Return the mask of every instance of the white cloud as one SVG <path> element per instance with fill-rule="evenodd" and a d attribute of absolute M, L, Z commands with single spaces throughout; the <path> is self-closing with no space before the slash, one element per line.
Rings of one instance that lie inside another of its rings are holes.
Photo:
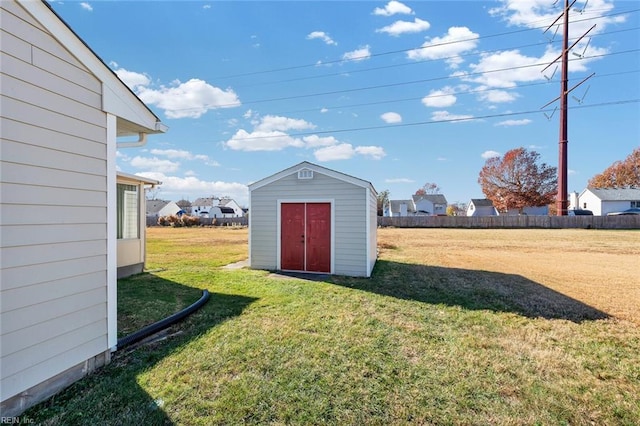
<path fill-rule="evenodd" d="M 516 126 L 520 126 L 529 124 L 533 121 L 529 119 L 522 119 L 520 120 L 506 120 L 495 124 L 495 126 L 503 126 L 507 127 Z"/>
<path fill-rule="evenodd" d="M 164 173 L 177 171 L 181 163 L 164 159 L 160 159 L 156 157 L 151 158 L 145 157 L 137 156 L 132 158 L 129 164 L 133 167 L 139 169 L 145 169 L 149 171 L 160 172 Z"/>
<path fill-rule="evenodd" d="M 194 154 L 190 152 L 185 150 L 167 149 L 151 149 L 149 152 L 154 155 L 162 156 L 173 159 L 193 160 L 197 160 L 202 161 L 211 166 L 219 166 L 220 164 L 216 161 L 210 159 L 207 155 L 201 154 Z"/>
<path fill-rule="evenodd" d="M 488 11 L 490 15 L 500 17 L 507 21 L 510 25 L 537 28 L 543 31 L 547 27 L 539 23 L 544 22 L 552 23 L 558 16 L 562 8 L 556 7 L 556 2 L 539 0 L 528 1 L 516 0 L 500 0 L 501 5 Z M 609 0 L 579 0 L 572 9 L 570 15 L 577 15 L 578 11 L 584 9 L 589 13 L 589 19 L 576 19 L 570 26 L 570 38 L 574 38 L 584 34 L 595 22 L 597 26 L 591 34 L 603 32 L 608 25 L 626 21 L 626 16 L 620 15 L 608 16 L 614 8 L 614 2 Z"/>
<path fill-rule="evenodd" d="M 207 4 L 205 4 L 204 6 L 203 4 L 203 9 L 211 9 L 211 5 Z"/>
<path fill-rule="evenodd" d="M 414 14 L 411 8 L 396 0 L 391 0 L 386 4 L 384 8 L 375 8 L 373 12 L 374 15 L 385 16 L 391 16 L 397 14 Z"/>
<path fill-rule="evenodd" d="M 447 111 L 436 111 L 432 113 L 432 121 L 443 121 L 458 122 L 467 121 L 474 118 L 472 115 L 460 115 L 452 114 Z"/>
<path fill-rule="evenodd" d="M 381 119 L 387 123 L 392 124 L 398 123 L 402 122 L 402 116 L 399 114 L 395 112 L 386 112 L 380 116 Z"/>
<path fill-rule="evenodd" d="M 326 113 L 330 110 L 329 109 L 324 107 L 322 108 L 321 108 L 320 112 L 322 113 Z"/>
<path fill-rule="evenodd" d="M 516 93 L 503 90 L 487 90 L 489 91 L 479 92 L 478 94 L 478 98 L 480 101 L 484 101 L 492 103 L 506 103 L 514 101 L 520 96 Z M 482 87 L 477 90 L 485 90 Z"/>
<path fill-rule="evenodd" d="M 342 59 L 346 61 L 360 61 L 365 60 L 370 58 L 371 54 L 369 45 L 360 48 L 353 51 L 348 52 L 344 53 Z"/>
<path fill-rule="evenodd" d="M 346 160 L 358 155 L 369 157 L 373 159 L 380 159 L 386 155 L 382 147 L 370 146 L 364 146 L 354 147 L 350 144 L 346 143 L 321 148 L 315 151 L 314 155 L 317 161 L 323 162 L 339 160 Z"/>
<path fill-rule="evenodd" d="M 337 45 L 337 41 L 336 43 L 327 33 L 320 31 L 314 31 L 309 34 L 308 34 L 306 38 L 310 40 L 315 39 L 319 39 L 326 43 L 328 45 Z"/>
<path fill-rule="evenodd" d="M 376 30 L 376 32 L 382 33 L 386 33 L 392 36 L 398 36 L 403 34 L 412 33 L 417 33 L 422 32 L 428 30 L 431 26 L 429 22 L 422 20 L 416 17 L 413 22 L 399 20 L 390 25 L 384 27 Z"/>
<path fill-rule="evenodd" d="M 311 135 L 303 137 L 304 142 L 306 143 L 309 148 L 329 146 L 335 145 L 339 143 L 339 142 L 335 137 L 331 136 L 325 137 L 321 137 L 317 135 Z"/>
<path fill-rule="evenodd" d="M 87 2 L 81 2 L 80 5 L 82 9 L 89 11 L 93 11 L 93 7 Z"/>
<path fill-rule="evenodd" d="M 142 86 L 146 86 L 150 84 L 151 80 L 146 74 L 129 71 L 123 68 L 119 68 L 114 71 L 120 79 L 130 88 L 135 91 L 137 87 Z M 116 63 L 112 61 L 111 65 L 117 67 Z"/>
<path fill-rule="evenodd" d="M 250 133 L 240 128 L 228 141 L 223 144 L 228 148 L 241 151 L 279 151 L 289 147 L 303 147 L 304 143 L 300 139 L 292 137 L 285 133 L 280 131 L 254 131 Z"/>
<path fill-rule="evenodd" d="M 145 172 L 136 174 L 145 177 L 163 182 L 159 187 L 162 198 L 172 199 L 176 200 L 184 197 L 192 199 L 192 200 L 205 194 L 221 194 L 232 197 L 239 205 L 248 205 L 248 187 L 244 184 L 235 182 L 213 181 L 209 181 L 201 180 L 194 176 L 178 177 L 180 176 L 169 176 L 162 172 Z"/>
<path fill-rule="evenodd" d="M 314 153 L 315 159 L 321 162 L 350 159 L 355 155 L 355 151 L 351 144 L 343 143 L 345 144 L 341 144 L 332 146 L 318 149 Z"/>
<path fill-rule="evenodd" d="M 385 183 L 414 183 L 415 181 L 415 180 L 407 178 L 388 178 L 390 179 L 385 179 Z"/>
<path fill-rule="evenodd" d="M 487 159 L 501 156 L 501 153 L 491 150 L 487 150 L 481 154 L 481 156 L 483 159 Z"/>
<path fill-rule="evenodd" d="M 447 86 L 441 89 L 429 91 L 431 92 L 421 100 L 423 104 L 428 107 L 433 107 L 440 108 L 449 107 L 453 105 L 458 101 L 455 95 L 454 97 L 455 89 L 449 86 Z"/>
<path fill-rule="evenodd" d="M 280 116 L 267 115 L 262 118 L 255 128 L 256 131 L 261 131 L 266 132 L 277 131 L 300 130 L 312 129 L 317 126 L 302 119 L 296 119 Z"/>
<path fill-rule="evenodd" d="M 360 155 L 364 156 L 369 157 L 375 160 L 379 160 L 383 158 L 386 154 L 383 148 L 378 146 L 359 146 L 355 148 L 355 152 Z"/>
<path fill-rule="evenodd" d="M 409 59 L 420 60 L 425 60 L 446 59 L 446 62 L 453 68 L 457 67 L 464 61 L 459 55 L 472 50 L 476 48 L 479 36 L 466 27 L 450 27 L 446 35 L 429 39 L 422 44 L 421 48 L 408 51 L 407 55 Z"/>
<path fill-rule="evenodd" d="M 168 118 L 198 118 L 211 109 L 236 107 L 240 105 L 240 101 L 234 91 L 230 89 L 225 90 L 215 87 L 200 79 L 191 79 L 184 83 L 177 81 L 170 87 L 163 86 L 157 90 L 146 87 L 142 87 L 138 88 L 137 93 L 141 100 L 146 103 L 157 106 L 163 110 Z"/>

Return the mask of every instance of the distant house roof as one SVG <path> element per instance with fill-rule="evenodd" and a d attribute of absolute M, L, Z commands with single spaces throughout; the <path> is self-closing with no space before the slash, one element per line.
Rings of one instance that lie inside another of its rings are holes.
<path fill-rule="evenodd" d="M 192 204 L 192 206 L 213 206 L 214 204 L 218 204 L 213 202 L 218 199 L 214 197 L 206 197 L 204 198 L 197 198 Z"/>
<path fill-rule="evenodd" d="M 618 189 L 610 188 L 606 189 L 586 188 L 591 192 L 598 197 L 601 201 L 631 201 L 640 200 L 640 189 L 636 189 L 626 188 Z"/>
<path fill-rule="evenodd" d="M 234 214 L 235 212 L 235 211 L 233 208 L 229 207 L 220 206 L 222 207 L 219 207 L 222 214 Z"/>
<path fill-rule="evenodd" d="M 169 201 L 162 200 L 158 200 L 154 199 L 155 200 L 147 200 L 146 203 L 146 208 L 147 214 L 153 214 L 157 213 L 168 204 L 169 204 Z"/>
<path fill-rule="evenodd" d="M 443 194 L 427 194 L 425 195 L 413 195 L 412 197 L 413 201 L 417 203 L 418 201 L 423 200 L 421 199 L 427 200 L 434 204 L 447 204 L 447 200 Z"/>
<path fill-rule="evenodd" d="M 493 203 L 491 200 L 484 198 L 486 199 L 471 199 L 471 203 L 472 203 L 477 207 L 493 207 Z"/>

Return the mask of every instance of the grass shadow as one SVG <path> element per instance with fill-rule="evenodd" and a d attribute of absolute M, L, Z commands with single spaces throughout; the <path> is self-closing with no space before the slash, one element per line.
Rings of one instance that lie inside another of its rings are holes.
<path fill-rule="evenodd" d="M 344 286 L 402 299 L 460 307 L 471 310 L 491 310 L 497 312 L 510 312 L 531 318 L 562 319 L 577 322 L 610 318 L 608 314 L 538 283 L 519 275 L 476 270 L 419 265 L 382 260 L 378 260 L 371 278 L 365 279 L 334 276 L 328 282 Z"/>
<path fill-rule="evenodd" d="M 56 425 L 89 424 L 114 425 L 130 424 L 161 425 L 174 424 L 162 408 L 163 401 L 154 399 L 137 383 L 137 375 L 155 366 L 158 362 L 176 352 L 193 340 L 197 339 L 214 327 L 234 317 L 241 315 L 245 308 L 258 299 L 250 297 L 213 292 L 205 305 L 185 319 L 162 332 L 166 336 L 171 338 L 158 340 L 145 344 L 138 344 L 113 353 L 111 363 L 77 382 L 48 400 L 29 409 L 22 415 L 38 424 Z M 160 297 L 167 299 L 166 292 L 173 291 L 177 297 L 193 297 L 194 289 L 198 297 L 202 294 L 192 287 L 151 275 L 148 281 L 155 284 L 166 293 Z M 86 407 L 92 407 L 89 413 Z"/>

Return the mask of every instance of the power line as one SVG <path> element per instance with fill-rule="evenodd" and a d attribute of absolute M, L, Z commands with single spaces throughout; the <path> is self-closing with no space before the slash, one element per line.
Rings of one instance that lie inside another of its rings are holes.
<path fill-rule="evenodd" d="M 335 106 L 324 106 L 323 108 L 330 109 L 344 109 L 377 105 L 410 101 L 421 100 L 427 98 L 435 98 L 453 95 L 453 96 L 489 92 L 497 90 L 505 90 L 512 91 L 518 89 L 551 84 L 549 81 L 540 81 L 542 82 L 522 84 L 506 88 L 487 88 L 470 90 L 454 91 L 448 93 L 436 95 L 430 95 L 415 97 L 395 99 L 389 99 L 355 104 L 351 104 Z M 598 74 L 593 77 L 594 79 L 610 77 L 636 73 L 640 73 L 640 69 L 635 70 L 621 71 L 619 72 L 603 74 Z M 317 111 L 320 107 L 275 112 L 272 114 L 286 114 Z"/>
<path fill-rule="evenodd" d="M 317 131 L 294 133 L 290 133 L 279 135 L 281 137 L 287 136 L 290 137 L 300 137 L 314 135 L 330 134 L 363 131 L 388 129 L 389 128 L 400 128 L 445 123 L 461 122 L 466 121 L 476 121 L 494 118 L 498 118 L 538 114 L 545 112 L 551 112 L 551 109 L 543 110 L 538 109 L 534 110 L 503 113 L 469 117 L 462 117 L 440 120 L 422 121 L 418 122 L 372 126 L 322 131 Z M 612 106 L 635 103 L 640 103 L 640 98 L 632 99 L 604 102 L 602 103 L 570 107 L 571 110 L 578 109 Z M 252 136 L 234 139 L 236 141 L 246 141 L 273 138 L 279 136 L 270 135 L 268 136 Z"/>
<path fill-rule="evenodd" d="M 511 71 L 547 65 L 547 62 L 538 63 L 476 72 L 470 73 L 463 73 L 453 76 L 449 75 L 409 81 L 384 84 L 322 92 L 318 92 L 280 97 L 243 101 L 241 105 L 249 105 L 272 102 L 324 96 L 357 92 L 378 89 L 396 87 L 437 81 L 453 79 L 467 78 L 494 73 Z M 616 52 L 611 52 L 604 54 L 590 56 L 586 56 L 582 58 L 571 59 L 571 61 L 577 61 L 587 59 L 593 59 L 602 57 L 632 53 L 640 51 L 640 49 L 632 49 L 624 51 Z M 196 110 L 204 108 L 221 108 L 237 106 L 234 102 L 227 104 L 206 105 L 198 107 L 179 109 L 174 109 L 171 111 L 183 111 Z"/>
<path fill-rule="evenodd" d="M 359 57 L 347 59 L 338 59 L 322 62 L 323 65 L 327 65 L 358 61 L 365 58 L 372 58 L 425 49 L 436 47 L 440 47 L 454 44 L 505 36 L 543 29 L 547 27 L 547 25 L 536 27 L 528 28 L 506 32 L 464 39 L 431 44 L 432 45 L 407 48 L 389 51 L 368 55 L 365 57 Z M 318 62 L 311 64 L 306 64 L 277 68 L 266 70 L 254 71 L 246 73 L 235 74 L 215 77 L 216 80 L 229 79 L 241 77 L 246 77 L 300 69 L 318 67 Z M 640 9 L 631 9 L 633 10 L 624 11 L 603 15 L 598 15 L 594 17 L 575 20 L 571 23 L 581 22 L 591 20 L 606 18 L 632 13 L 638 13 Z M 542 20 L 537 22 L 543 22 Z"/>
<path fill-rule="evenodd" d="M 509 50 L 514 50 L 545 45 L 556 42 L 543 41 L 524 45 L 514 46 L 463 54 L 456 55 L 434 59 L 421 60 L 389 65 L 352 70 L 347 71 L 350 74 L 355 74 L 373 71 L 419 65 L 432 62 L 441 61 L 445 61 L 457 58 L 463 58 L 484 55 Z M 328 73 L 319 75 L 291 78 L 280 80 L 254 83 L 234 86 L 236 89 L 269 85 L 281 84 L 332 77 L 341 76 L 346 72 L 337 72 L 335 73 Z M 640 30 L 640 26 L 596 34 L 592 38 L 617 34 L 623 32 Z"/>

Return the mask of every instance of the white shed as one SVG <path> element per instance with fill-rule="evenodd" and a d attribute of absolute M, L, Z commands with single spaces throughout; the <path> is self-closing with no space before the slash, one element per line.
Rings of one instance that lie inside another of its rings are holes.
<path fill-rule="evenodd" d="M 165 132 L 166 128 L 153 113 L 58 16 L 45 1 L 0 1 L 1 42 L 0 47 L 0 141 L 2 155 L 0 159 L 0 300 L 0 413 L 9 419 L 109 361 L 117 342 L 117 257 L 120 209 L 125 206 L 117 201 L 116 150 L 119 136 L 136 137 L 140 146 L 148 134 Z"/>
<path fill-rule="evenodd" d="M 296 271 L 367 277 L 371 275 L 377 256 L 377 193 L 370 182 L 307 162 L 303 162 L 249 185 L 250 199 L 249 222 L 249 262 L 251 268 L 260 269 Z"/>

